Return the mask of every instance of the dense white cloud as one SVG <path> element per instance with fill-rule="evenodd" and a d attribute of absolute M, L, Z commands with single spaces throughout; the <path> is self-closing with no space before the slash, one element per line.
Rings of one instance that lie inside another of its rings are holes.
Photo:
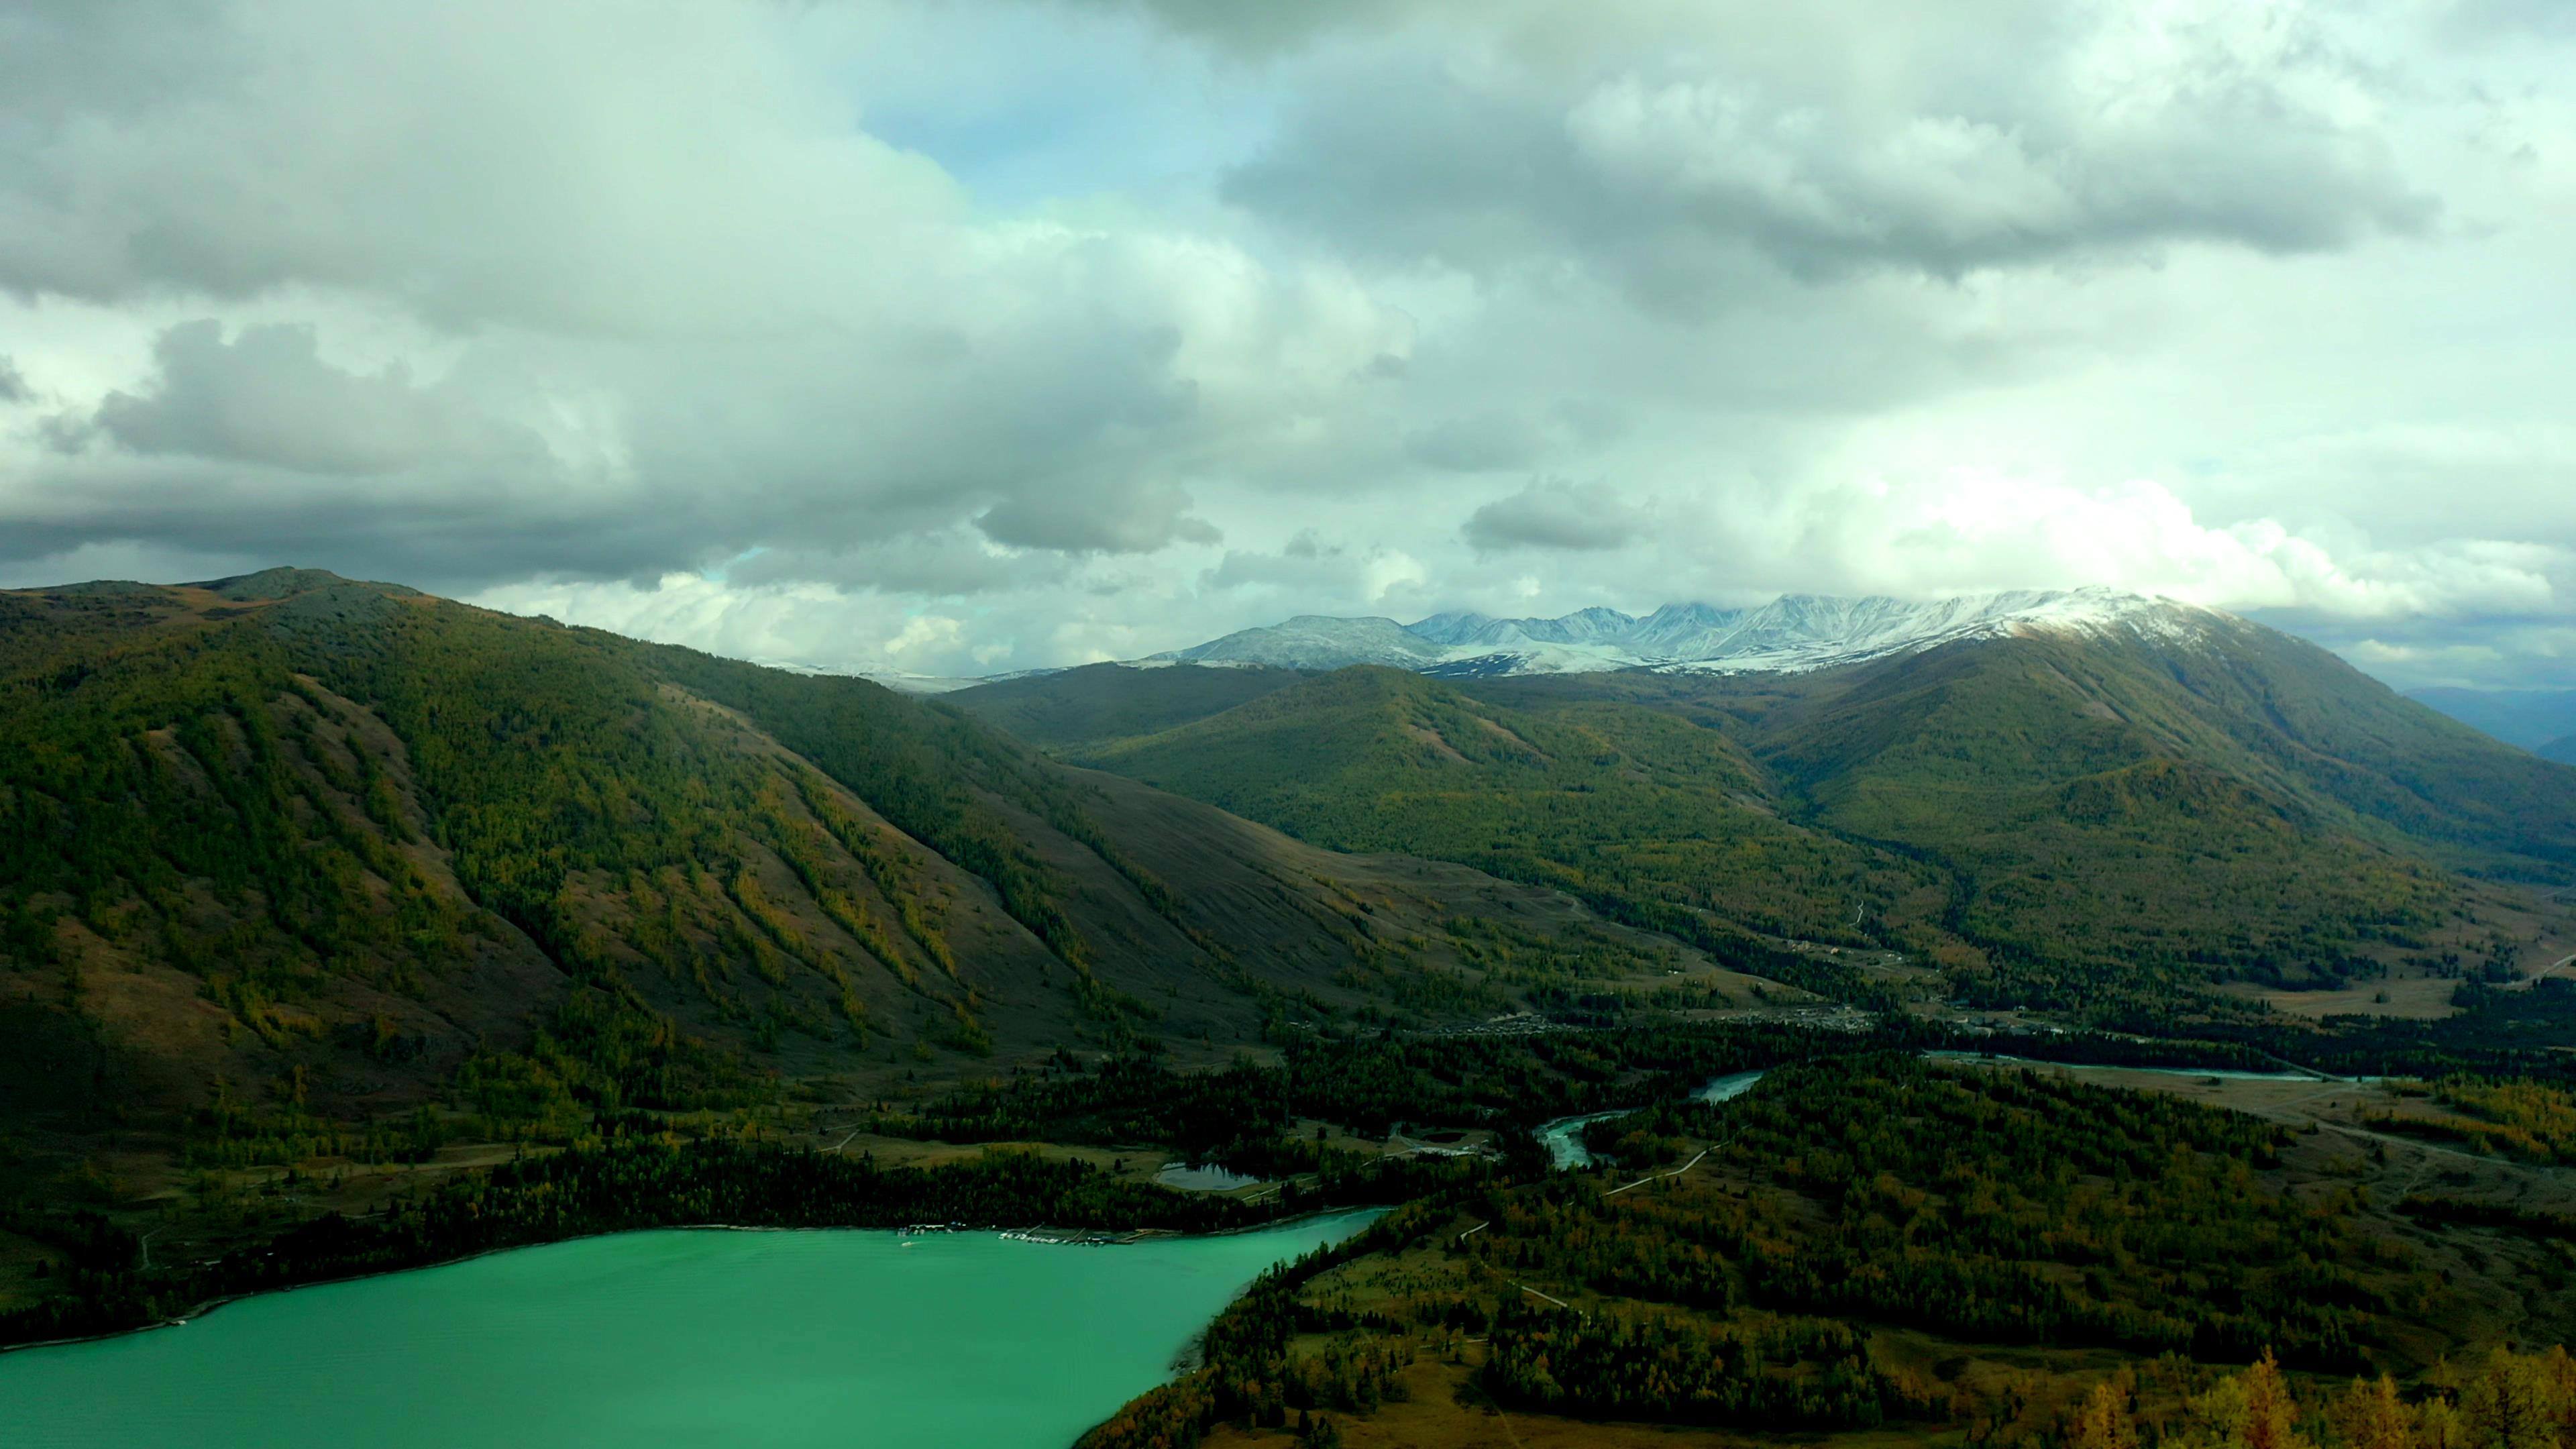
<path fill-rule="evenodd" d="M 1907 7 L 1873 48 L 1831 30 L 1800 46 L 1739 51 L 1747 16 L 1729 6 L 1678 24 L 1683 50 L 1668 33 L 1587 48 L 1579 62 L 1461 64 L 1452 54 L 1401 53 L 1327 74 L 1278 142 L 1229 178 L 1235 199 L 1362 252 L 1472 267 L 1591 267 L 1666 305 L 1766 285 L 1762 262 L 1808 280 L 1884 266 L 1944 276 L 2066 258 L 2152 259 L 2152 248 L 2198 240 L 2286 254 L 2340 248 L 2374 232 L 2420 232 L 2435 219 L 2439 203 L 2399 173 L 2362 67 L 2298 6 L 2203 5 Z M 1799 23 L 1762 21 L 1774 41 Z M 1910 49 L 1898 58 L 1875 52 L 1893 38 Z"/>
<path fill-rule="evenodd" d="M 1908 593 L 2105 582 L 2262 612 L 2399 679 L 2576 679 L 2576 452 L 2562 382 L 2576 367 L 2576 27 L 2539 0 L 1967 0 L 1955 5 L 1440 0 L 1283 6 L 1240 0 L 852 0 L 830 5 L 565 5 L 30 1 L 0 13 L 0 579 L 209 574 L 275 561 L 339 568 L 769 659 L 952 673 L 1137 655 L 1295 612 L 1555 611 L 1811 589 Z"/>

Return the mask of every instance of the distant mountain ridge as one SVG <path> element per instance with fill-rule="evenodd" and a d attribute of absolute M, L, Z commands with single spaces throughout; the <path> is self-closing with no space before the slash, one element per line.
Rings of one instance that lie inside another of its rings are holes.
<path fill-rule="evenodd" d="M 2093 591 L 1916 604 L 1796 598 L 1748 611 L 1678 605 L 1640 618 L 1601 611 L 1548 620 L 1301 621 L 1188 651 L 1221 668 L 1097 666 L 954 694 L 953 706 L 1071 759 L 1247 815 L 1321 845 L 1433 856 L 1572 891 L 1600 909 L 1727 951 L 1729 933 L 1890 950 L 1940 967 L 1958 1000 L 2153 1015 L 2217 986 L 2305 989 L 2447 972 L 2509 973 L 2522 952 L 2557 960 L 2566 928 L 2514 883 L 2576 883 L 2576 775 L 2396 694 L 2319 646 L 2218 611 Z M 1506 649 L 1524 642 L 1599 656 L 1609 645 L 1714 653 L 1714 660 L 1567 671 L 1525 667 Z M 1372 640 L 1409 664 L 1325 670 L 1330 645 Z"/>
<path fill-rule="evenodd" d="M 1280 624 L 1241 631 L 1141 662 L 1249 665 L 1309 670 L 1378 665 L 1445 677 L 1585 673 L 1632 669 L 1703 673 L 1806 672 L 1920 650 L 1956 640 L 2037 631 L 2079 634 L 2130 633 L 2168 644 L 2185 643 L 2225 616 L 2168 600 L 2100 588 L 2067 591 L 2009 591 L 1916 603 L 1883 596 L 1852 598 L 1794 593 L 1748 609 L 1680 602 L 1639 617 L 1597 606 L 1554 618 L 1496 618 L 1470 612 L 1444 612 L 1405 625 L 1383 617 L 1298 616 Z"/>
<path fill-rule="evenodd" d="M 2565 762 L 2576 739 L 2576 690 L 2520 689 L 2493 690 L 2435 687 L 2410 690 L 2407 697 L 2445 714 L 2502 741 Z"/>

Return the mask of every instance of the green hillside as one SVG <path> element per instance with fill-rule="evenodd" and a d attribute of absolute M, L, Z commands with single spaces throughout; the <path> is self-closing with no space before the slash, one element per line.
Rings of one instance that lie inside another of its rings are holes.
<path fill-rule="evenodd" d="M 1473 688 L 1496 701 L 1526 706 L 1572 698 L 1617 697 L 1667 710 L 1724 731 L 1790 778 L 1823 783 L 1887 752 L 1890 767 L 1922 766 L 1960 781 L 2072 780 L 2096 764 L 2149 755 L 2202 765 L 2261 792 L 2304 818 L 2429 856 L 2466 873 L 2506 880 L 2576 880 L 2576 789 L 2525 754 L 2395 693 L 2323 649 L 2241 620 L 2201 614 L 2199 635 L 2183 642 L 2041 633 L 1964 644 L 1808 676 L 1621 675 L 1479 681 Z"/>
<path fill-rule="evenodd" d="M 1050 748 L 1153 733 L 1245 703 L 1308 677 L 1301 671 L 1263 667 L 1222 668 L 1204 667 L 1143 668 L 1124 664 L 1096 664 L 1017 679 L 988 682 L 944 696 L 939 700 L 1028 743 Z"/>
<path fill-rule="evenodd" d="M 2156 652 L 2133 641 L 2099 656 L 2118 659 L 2132 684 L 2112 701 L 2123 710 L 2132 708 L 2174 748 L 2192 748 L 2196 737 L 2177 720 L 2168 727 L 2149 715 L 2147 702 L 2168 677 L 2188 700 L 2215 757 L 2226 760 L 2219 740 L 2253 763 L 2243 771 L 2256 785 L 2343 810 L 2379 839 L 2423 847 L 2457 868 L 2502 879 L 2576 881 L 2576 780 L 2535 767 L 2530 757 L 2400 696 L 2320 647 L 2246 622 L 2230 619 L 2210 647 Z"/>
<path fill-rule="evenodd" d="M 911 706 L 880 692 L 866 730 L 874 747 L 836 778 L 756 740 L 749 726 L 675 689 L 666 666 L 690 661 L 605 636 L 509 619 L 400 592 L 277 574 L 190 593 L 144 590 L 12 599 L 8 906 L 17 965 L 202 978 L 206 994 L 291 1072 L 364 1008 L 370 1029 L 426 1063 L 457 1055 L 495 1023 L 454 1018 L 495 1001 L 604 1016 L 571 1060 L 499 1065 L 491 1097 L 542 1113 L 564 1085 L 592 1076 L 605 1097 L 640 1079 L 626 1040 L 693 1083 L 652 1105 L 696 1106 L 726 1073 L 717 1043 L 775 1051 L 783 1034 L 859 1046 L 876 1036 L 988 1049 L 991 997 L 1053 953 L 1100 1005 L 1080 940 L 1055 902 L 1068 892 L 966 781 L 972 742 L 938 736 Z M 701 1046 L 673 1030 L 664 1013 L 683 1006 L 718 1033 Z M 459 963 L 505 957 L 519 980 L 486 983 Z"/>
<path fill-rule="evenodd" d="M 2224 619 L 2188 647 L 2042 634 L 1969 644 L 1808 676 L 1586 675 L 1446 683 L 1383 671 L 1345 670 L 1155 735 L 1074 746 L 1076 756 L 1334 845 L 1401 849 L 1563 885 L 1651 920 L 1677 908 L 1706 925 L 1833 943 L 1874 942 L 1946 969 L 1953 993 L 1977 1002 L 2154 1014 L 2216 982 L 2299 989 L 2374 980 L 2387 973 L 2508 974 L 2542 929 L 2528 893 L 2494 882 L 2567 880 L 2576 868 L 2576 779 L 2393 694 L 2318 648 Z"/>
<path fill-rule="evenodd" d="M 1432 1021 L 1515 1011 L 1542 993 L 1672 978 L 1722 991 L 1717 972 L 1677 944 L 1592 917 L 1567 899 L 1444 865 L 1330 855 L 1191 801 L 1063 768 L 963 716 L 854 679 L 799 676 L 319 574 L 280 570 L 191 588 L 112 583 L 0 594 L 0 1051 L 0 1125 L 77 1156 L 118 1124 L 146 1129 L 144 1156 L 179 1163 L 292 1162 L 320 1150 L 415 1153 L 448 1138 L 566 1140 L 600 1113 L 742 1111 L 792 1090 L 840 1095 L 966 1079 L 1072 1047 L 1217 1051 L 1260 1038 L 1280 1018 Z"/>
<path fill-rule="evenodd" d="M 2313 775 L 2364 799 L 2385 782 L 2330 757 L 2302 760 L 2299 740 L 2236 727 L 2237 712 L 2172 688 L 2112 646 L 2035 637 L 1993 647 L 1944 650 L 1896 661 L 1831 699 L 1806 702 L 1764 720 L 1758 748 L 1806 818 L 1836 831 L 1920 850 L 1949 869 L 1958 885 L 1948 926 L 2001 962 L 2018 990 L 2072 1000 L 2109 977 L 2177 984 L 2212 977 L 2285 985 L 2326 985 L 2375 976 L 2392 951 L 2422 951 L 2481 896 L 2428 857 L 2468 855 L 2452 842 L 2480 825 L 2464 814 L 2414 850 L 2394 825 L 2343 807 Z M 2306 706 L 2271 693 L 2263 706 L 2283 716 Z M 2383 790 L 2391 804 L 2421 801 Z"/>
<path fill-rule="evenodd" d="M 1441 682 L 1389 669 L 1352 668 L 1296 685 L 1201 722 L 1080 753 L 1084 761 L 1220 805 L 1334 849 L 1398 851 L 1467 863 L 1509 877 L 1561 886 L 1610 913 L 1695 940 L 1746 968 L 1845 992 L 1861 984 L 1848 971 L 1774 950 L 1756 935 L 1865 946 L 1873 938 L 1855 923 L 1894 911 L 1919 916 L 1942 898 L 1938 877 L 1913 862 L 1781 820 L 1769 804 L 1765 773 L 1726 737 L 1650 708 L 1583 701 L 1539 712 L 1505 711 Z"/>

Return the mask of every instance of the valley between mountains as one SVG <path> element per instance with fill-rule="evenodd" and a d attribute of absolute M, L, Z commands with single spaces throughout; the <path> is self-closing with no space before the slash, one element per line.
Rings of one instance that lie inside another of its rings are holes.
<path fill-rule="evenodd" d="M 15 1342 L 131 1328 L 234 1294 L 609 1230 L 697 1223 L 1208 1231 L 1351 1203 L 1395 1210 L 1331 1254 L 1266 1278 L 1210 1327 L 1195 1364 L 1086 1442 L 1713 1443 L 1780 1434 L 2035 1444 L 2234 1432 L 2266 1393 L 2320 1416 L 2350 1377 L 2390 1374 L 2416 1424 L 2560 1370 L 2529 1357 L 2576 1326 L 2576 978 L 2576 770 L 2493 740 L 2375 684 L 2321 650 L 2236 618 L 2119 596 L 2018 596 L 1901 619 L 1868 600 L 1696 621 L 1700 641 L 1639 656 L 1654 620 L 1436 621 L 1408 665 L 1234 645 L 908 697 L 861 679 L 784 672 L 315 572 L 286 569 L 183 586 L 106 582 L 0 594 L 0 1327 Z M 1553 1172 L 1531 1129 L 1576 1116 L 1595 1166 Z M 1185 1193 L 1154 1181 L 1164 1163 L 1222 1165 L 1248 1185 Z M 1694 1099 L 1711 1078 L 1758 1074 L 1741 1097 Z"/>

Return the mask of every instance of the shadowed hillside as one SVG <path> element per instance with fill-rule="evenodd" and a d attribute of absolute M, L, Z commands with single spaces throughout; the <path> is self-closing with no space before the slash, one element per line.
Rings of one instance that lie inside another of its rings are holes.
<path fill-rule="evenodd" d="M 770 1100 L 791 1081 L 951 1080 L 1074 1046 L 1216 1052 L 1285 1019 L 1471 1019 L 1634 978 L 1725 994 L 1727 978 L 1675 943 L 1596 919 L 1563 897 L 1449 865 L 1335 856 L 1194 802 L 1060 767 L 965 717 L 855 679 L 798 676 L 313 573 L 283 570 L 193 587 L 104 584 L 0 594 L 0 1041 L 12 1046 L 0 1113 L 68 1149 L 124 1123 L 188 1161 L 292 1161 L 342 1137 L 409 1152 L 435 1136 L 560 1136 L 598 1111 L 727 1109 Z M 1525 942 L 1526 965 L 1505 970 L 1495 933 Z"/>

